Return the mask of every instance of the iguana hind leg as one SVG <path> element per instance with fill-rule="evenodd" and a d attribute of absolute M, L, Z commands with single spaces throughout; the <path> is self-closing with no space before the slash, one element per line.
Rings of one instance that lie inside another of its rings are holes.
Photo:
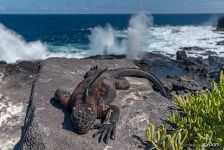
<path fill-rule="evenodd" d="M 90 68 L 90 70 L 85 73 L 84 78 L 87 78 L 93 75 L 100 73 L 102 70 L 101 68 L 97 66 L 94 66 Z"/>
<path fill-rule="evenodd" d="M 121 79 L 115 79 L 115 85 L 116 89 L 121 90 L 128 90 L 130 88 L 130 84 L 127 79 L 123 78 L 119 78 Z"/>
<path fill-rule="evenodd" d="M 101 68 L 97 66 L 94 66 L 89 70 L 94 71 L 101 71 L 102 69 Z"/>

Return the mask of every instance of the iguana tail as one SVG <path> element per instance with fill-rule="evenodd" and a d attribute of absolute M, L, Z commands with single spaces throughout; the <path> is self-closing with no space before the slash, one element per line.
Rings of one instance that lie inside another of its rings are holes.
<path fill-rule="evenodd" d="M 115 78 L 126 77 L 130 77 L 145 78 L 149 80 L 154 86 L 155 89 L 159 91 L 162 95 L 168 99 L 171 99 L 171 97 L 170 93 L 166 91 L 161 81 L 154 75 L 145 71 L 141 70 L 137 68 L 120 68 L 118 69 L 114 69 L 108 70 L 106 71 Z"/>

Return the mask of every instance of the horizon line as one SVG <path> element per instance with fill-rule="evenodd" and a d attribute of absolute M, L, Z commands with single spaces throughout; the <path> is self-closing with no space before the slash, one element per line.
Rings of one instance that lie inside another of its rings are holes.
<path fill-rule="evenodd" d="M 132 15 L 137 13 L 0 13 L 0 15 Z M 201 12 L 196 12 L 186 13 L 180 12 L 182 13 L 147 13 L 145 14 L 160 15 L 167 15 L 180 14 L 184 14 L 182 15 L 187 14 L 224 14 L 224 12 L 213 12 L 215 13 L 209 12 L 205 12 L 207 13 Z"/>

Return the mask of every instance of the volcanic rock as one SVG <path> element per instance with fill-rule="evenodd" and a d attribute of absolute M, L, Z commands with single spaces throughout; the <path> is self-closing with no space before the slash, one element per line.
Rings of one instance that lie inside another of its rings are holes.
<path fill-rule="evenodd" d="M 148 52 L 148 56 L 144 58 L 145 59 L 139 61 L 135 61 L 135 64 L 139 67 L 155 75 L 161 79 L 165 86 L 170 92 L 181 93 L 181 95 L 186 95 L 186 93 L 199 91 L 205 88 L 209 88 L 210 80 L 208 79 L 209 67 L 207 60 L 204 59 L 200 57 L 196 58 L 190 57 L 188 57 L 180 61 L 174 60 L 168 57 L 164 57 L 163 55 L 156 55 L 149 53 Z"/>
<path fill-rule="evenodd" d="M 222 17 L 219 17 L 217 26 L 217 30 L 222 31 L 224 31 L 224 16 L 220 16 Z"/>
<path fill-rule="evenodd" d="M 81 150 L 110 149 L 114 150 L 137 149 L 141 146 L 146 146 L 144 141 L 146 141 L 145 132 L 146 127 L 151 123 L 152 123 L 158 126 L 165 122 L 165 114 L 169 113 L 172 106 L 171 102 L 163 97 L 157 92 L 153 91 L 148 81 L 144 79 L 132 78 L 128 78 L 131 84 L 130 90 L 118 91 L 117 96 L 113 104 L 120 108 L 120 118 L 117 124 L 116 140 L 110 140 L 108 145 L 102 143 L 98 143 L 98 140 L 91 137 L 96 130 L 89 131 L 87 135 L 79 135 L 73 132 L 72 131 L 72 126 L 69 114 L 62 106 L 54 101 L 53 96 L 56 89 L 61 88 L 67 89 L 73 91 L 78 84 L 83 78 L 83 76 L 92 66 L 97 65 L 103 68 L 137 67 L 132 62 L 124 59 L 116 60 L 101 60 L 85 59 L 81 60 L 75 59 L 55 58 L 51 58 L 44 61 L 41 66 L 38 76 L 33 86 L 25 121 L 22 130 L 22 136 L 19 145 L 20 149 L 45 150 L 62 150 L 60 149 L 72 150 L 76 149 Z"/>
<path fill-rule="evenodd" d="M 217 45 L 224 45 L 224 41 L 221 41 L 217 42 L 216 46 Z"/>
<path fill-rule="evenodd" d="M 176 56 L 176 60 L 183 60 L 187 58 L 187 56 L 186 51 L 177 51 Z"/>

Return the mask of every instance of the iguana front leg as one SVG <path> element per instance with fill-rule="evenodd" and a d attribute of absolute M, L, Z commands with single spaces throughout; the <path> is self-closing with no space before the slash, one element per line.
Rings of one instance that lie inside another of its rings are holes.
<path fill-rule="evenodd" d="M 113 140 L 115 139 L 116 129 L 116 124 L 118 121 L 120 112 L 118 107 L 111 105 L 110 105 L 108 110 L 107 111 L 106 118 L 103 123 L 104 124 L 99 125 L 98 123 L 98 126 L 99 130 L 92 136 L 95 137 L 99 134 L 101 134 L 101 136 L 99 137 L 99 141 L 100 143 L 103 139 L 106 144 L 108 143 L 108 139 L 111 138 Z"/>

